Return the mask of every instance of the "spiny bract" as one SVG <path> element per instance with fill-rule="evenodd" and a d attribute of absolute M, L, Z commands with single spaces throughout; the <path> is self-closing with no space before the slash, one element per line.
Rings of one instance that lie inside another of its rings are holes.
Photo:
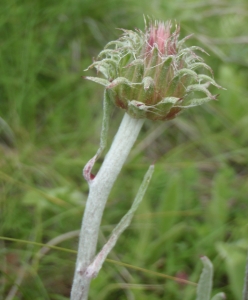
<path fill-rule="evenodd" d="M 103 74 L 106 79 L 95 77 L 85 77 L 85 78 L 106 86 L 106 91 L 116 106 L 126 110 L 128 114 L 135 118 L 146 118 L 154 120 L 169 120 L 175 118 L 182 110 L 199 105 L 208 101 L 217 99 L 217 95 L 212 95 L 208 88 L 211 85 L 221 88 L 214 80 L 212 76 L 212 70 L 194 51 L 206 52 L 201 48 L 196 46 L 185 47 L 185 42 L 190 36 L 179 41 L 180 26 L 175 25 L 175 30 L 171 34 L 172 22 L 150 21 L 144 32 L 138 30 L 134 31 L 122 29 L 123 34 L 118 40 L 109 42 L 98 56 L 98 60 L 93 63 L 87 70 L 93 67 Z M 198 69 L 205 69 L 211 76 L 203 74 L 199 74 Z"/>

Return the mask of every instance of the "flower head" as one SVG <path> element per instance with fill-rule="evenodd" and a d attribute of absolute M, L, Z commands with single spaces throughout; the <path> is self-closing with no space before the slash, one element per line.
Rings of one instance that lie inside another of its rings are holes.
<path fill-rule="evenodd" d="M 172 22 L 149 22 L 145 32 L 138 30 L 134 31 L 122 29 L 124 34 L 117 40 L 108 43 L 98 56 L 98 60 L 93 63 L 89 68 L 95 67 L 98 71 L 102 73 L 106 79 L 95 77 L 85 77 L 85 78 L 104 85 L 109 96 L 117 106 L 127 111 L 127 113 L 136 118 L 146 118 L 154 120 L 169 120 L 174 118 L 183 110 L 190 107 L 196 106 L 208 101 L 217 99 L 217 95 L 212 95 L 208 88 L 211 85 L 221 88 L 212 77 L 212 70 L 194 51 L 206 52 L 201 48 L 196 46 L 186 47 L 185 42 L 189 37 L 179 40 L 180 27 L 176 25 L 172 33 Z M 211 76 L 197 72 L 200 68 L 209 71 Z"/>

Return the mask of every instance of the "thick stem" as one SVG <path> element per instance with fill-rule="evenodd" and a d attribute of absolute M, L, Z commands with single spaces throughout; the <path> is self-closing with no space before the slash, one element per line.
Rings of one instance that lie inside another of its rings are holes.
<path fill-rule="evenodd" d="M 71 300 L 84 300 L 88 299 L 88 294 L 91 278 L 86 277 L 85 271 L 92 261 L 95 255 L 98 236 L 101 221 L 104 208 L 110 192 L 115 181 L 133 145 L 136 140 L 144 121 L 143 119 L 135 119 L 126 114 L 125 114 L 121 124 L 116 135 L 109 151 L 98 173 L 94 179 L 89 182 L 90 188 L 89 195 L 87 200 L 81 229 L 76 267 L 72 289 L 71 296 Z"/>

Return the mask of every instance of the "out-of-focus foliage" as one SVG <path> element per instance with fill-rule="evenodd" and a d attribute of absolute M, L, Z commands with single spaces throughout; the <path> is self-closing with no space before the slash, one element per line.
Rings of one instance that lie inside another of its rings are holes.
<path fill-rule="evenodd" d="M 77 230 L 80 226 L 88 189 L 80 174 L 83 166 L 94 154 L 98 147 L 102 113 L 102 88 L 81 78 L 83 71 L 99 53 L 107 42 L 118 37 L 120 32 L 117 28 L 144 28 L 143 13 L 162 20 L 175 19 L 181 24 L 182 36 L 194 33 L 187 45 L 201 45 L 211 56 L 204 55 L 205 62 L 213 68 L 216 82 L 228 89 L 220 92 L 219 100 L 188 111 L 176 119 L 166 123 L 146 121 L 138 141 L 111 194 L 103 219 L 99 247 L 103 244 L 112 229 L 129 208 L 149 164 L 155 162 L 155 173 L 146 195 L 130 227 L 121 237 L 109 258 L 153 271 L 197 282 L 201 271 L 200 256 L 207 255 L 215 267 L 213 294 L 224 291 L 228 299 L 239 300 L 241 296 L 246 252 L 248 245 L 247 197 L 248 193 L 248 89 L 248 34 L 248 1 L 223 1 L 105 0 L 70 0 L 53 1 L 9 0 L 0 2 L 0 227 L 2 237 L 21 239 L 23 243 L 0 239 L 0 299 L 68 299 L 75 263 L 76 254 L 53 249 L 41 253 L 41 246 L 24 242 L 46 243 L 59 236 L 53 243 L 60 247 L 77 250 Z M 91 299 L 107 300 L 118 300 L 195 299 L 196 291 L 194 287 L 106 261 L 98 277 L 92 282 Z M 113 137 L 123 113 L 113 109 L 109 142 Z"/>

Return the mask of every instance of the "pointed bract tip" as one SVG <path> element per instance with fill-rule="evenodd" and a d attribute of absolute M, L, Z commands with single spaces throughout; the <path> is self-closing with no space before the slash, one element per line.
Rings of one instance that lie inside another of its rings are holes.
<path fill-rule="evenodd" d="M 91 80 L 104 86 L 108 90 L 108 94 L 110 98 L 116 106 L 127 111 L 128 114 L 135 118 L 147 118 L 153 120 L 170 120 L 176 117 L 184 110 L 204 103 L 213 100 L 217 100 L 218 95 L 211 93 L 209 89 L 213 86 L 216 88 L 223 88 L 214 81 L 213 77 L 200 72 L 200 67 L 204 71 L 209 72 L 213 75 L 212 70 L 204 61 L 202 57 L 198 56 L 195 52 L 198 51 L 207 54 L 205 50 L 198 46 L 194 46 L 186 47 L 185 42 L 193 35 L 189 35 L 179 41 L 180 27 L 176 22 L 166 21 L 168 22 L 153 20 L 149 17 L 145 17 L 145 31 L 120 29 L 123 33 L 119 39 L 114 41 L 110 41 L 100 53 L 96 61 L 89 66 L 88 70 L 94 67 L 98 73 L 102 73 L 105 78 L 97 77 L 83 76 L 83 79 Z"/>

